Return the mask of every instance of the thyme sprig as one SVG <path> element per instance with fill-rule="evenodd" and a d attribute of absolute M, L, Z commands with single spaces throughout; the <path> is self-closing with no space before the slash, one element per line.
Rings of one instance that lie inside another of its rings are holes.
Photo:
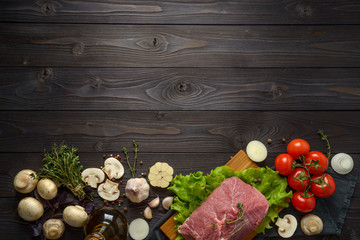
<path fill-rule="evenodd" d="M 79 157 L 77 154 L 77 148 L 73 147 L 69 147 L 65 144 L 57 145 L 55 143 L 52 147 L 50 152 L 44 151 L 43 163 L 43 167 L 40 169 L 38 174 L 39 178 L 48 178 L 61 185 L 69 189 L 76 197 L 83 200 L 86 196 L 84 189 L 86 186 L 82 179 L 81 173 L 83 166 L 80 164 Z"/>
<path fill-rule="evenodd" d="M 139 148 L 139 144 L 134 140 L 131 142 L 133 143 L 134 157 L 134 161 L 133 168 L 131 165 L 129 159 L 129 155 L 127 150 L 126 147 L 123 147 L 122 151 L 124 154 L 128 165 L 132 175 L 134 178 L 136 171 L 136 165 L 138 156 Z"/>
<path fill-rule="evenodd" d="M 244 215 L 244 211 L 245 213 L 243 206 L 244 205 L 240 202 L 237 203 L 237 208 L 239 209 L 238 212 L 238 217 L 234 220 L 228 219 L 230 220 L 225 220 L 224 222 L 214 223 L 213 222 L 207 227 L 214 227 L 218 225 L 226 225 L 234 223 L 240 220 L 243 221 L 245 220 Z"/>
<path fill-rule="evenodd" d="M 320 129 L 316 132 L 320 135 L 321 139 L 321 140 L 326 141 L 327 147 L 327 158 L 330 159 L 331 155 L 331 147 L 327 137 L 327 135 L 325 135 L 323 130 L 321 129 Z"/>

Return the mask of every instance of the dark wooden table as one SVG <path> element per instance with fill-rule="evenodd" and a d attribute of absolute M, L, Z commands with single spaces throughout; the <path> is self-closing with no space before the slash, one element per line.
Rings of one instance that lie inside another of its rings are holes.
<path fill-rule="evenodd" d="M 157 161 L 168 162 L 175 170 L 175 174 L 185 174 L 200 170 L 206 172 L 225 163 L 238 151 L 245 148 L 249 141 L 256 139 L 265 143 L 271 138 L 266 165 L 273 166 L 276 155 L 285 151 L 286 146 L 281 139 L 305 138 L 313 148 L 325 152 L 327 148 L 315 132 L 323 128 L 330 139 L 333 154 L 343 152 L 350 153 L 356 162 L 352 175 L 359 175 L 360 136 L 360 4 L 359 0 L 297 1 L 290 0 L 278 1 L 263 0 L 255 1 L 127 1 L 1 0 L 0 5 L 0 159 L 1 166 L 0 219 L 1 239 L 30 239 L 29 224 L 17 217 L 17 203 L 25 196 L 14 191 L 12 181 L 17 172 L 25 168 L 40 169 L 43 149 L 49 150 L 53 143 L 65 142 L 78 148 L 81 162 L 85 168 L 102 166 L 104 154 L 119 154 L 123 146 L 131 148 L 131 140 L 137 140 L 140 145 L 139 160 L 143 161 L 137 173 L 144 172 Z M 360 185 L 358 182 L 350 205 L 340 239 L 360 239 Z M 129 204 L 126 214 L 129 220 L 139 217 L 146 204 Z M 80 239 L 84 237 L 80 229 L 67 228 L 64 240 Z M 160 208 L 154 211 L 150 226 L 154 225 L 165 212 Z M 157 194 L 164 198 L 170 192 L 152 188 L 151 198 Z M 316 236 L 308 239 L 337 239 L 337 236 Z M 124 181 L 131 177 L 127 168 Z"/>

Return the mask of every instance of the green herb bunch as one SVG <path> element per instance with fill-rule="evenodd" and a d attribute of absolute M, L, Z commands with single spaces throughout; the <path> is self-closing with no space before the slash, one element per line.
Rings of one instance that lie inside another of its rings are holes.
<path fill-rule="evenodd" d="M 59 184 L 69 189 L 76 197 L 80 199 L 84 199 L 86 195 L 84 188 L 86 185 L 82 180 L 81 174 L 83 166 L 80 164 L 79 157 L 77 154 L 77 149 L 74 147 L 68 147 L 67 145 L 63 144 L 60 145 L 54 144 L 50 152 L 44 151 L 43 166 L 40 170 L 38 174 L 39 178 L 48 178 Z"/>

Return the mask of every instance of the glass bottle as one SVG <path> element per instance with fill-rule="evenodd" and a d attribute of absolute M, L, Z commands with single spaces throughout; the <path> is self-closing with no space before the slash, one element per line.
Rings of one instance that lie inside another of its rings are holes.
<path fill-rule="evenodd" d="M 93 211 L 90 215 L 87 223 L 84 227 L 84 231 L 86 236 L 84 240 L 126 240 L 128 233 L 128 224 L 126 219 L 124 215 L 118 210 L 114 208 L 110 207 L 103 207 Z"/>

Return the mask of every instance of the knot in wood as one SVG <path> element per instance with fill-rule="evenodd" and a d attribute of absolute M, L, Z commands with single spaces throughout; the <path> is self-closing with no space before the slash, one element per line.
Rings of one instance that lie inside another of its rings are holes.
<path fill-rule="evenodd" d="M 283 91 L 281 87 L 277 86 L 275 88 L 274 86 L 272 93 L 273 91 L 273 96 L 274 98 L 281 97 L 283 93 Z"/>
<path fill-rule="evenodd" d="M 305 18 L 311 17 L 312 15 L 313 10 L 311 6 L 300 4 L 299 3 L 296 7 L 296 10 L 299 16 Z"/>
<path fill-rule="evenodd" d="M 43 83 L 47 83 L 50 78 L 51 80 L 53 73 L 53 72 L 52 68 L 44 68 L 46 69 L 42 69 L 39 71 L 38 78 L 39 82 Z"/>
<path fill-rule="evenodd" d="M 185 82 L 180 82 L 179 84 L 178 82 L 177 89 L 179 92 L 186 92 L 189 88 L 189 84 Z"/>
<path fill-rule="evenodd" d="M 48 16 L 54 14 L 55 11 L 53 6 L 50 2 L 46 2 L 42 4 L 41 7 L 41 12 L 46 16 Z"/>
<path fill-rule="evenodd" d="M 72 50 L 72 54 L 76 56 L 80 55 L 84 52 L 84 48 L 85 48 L 84 44 L 80 43 L 76 43 L 75 45 L 74 43 Z"/>

